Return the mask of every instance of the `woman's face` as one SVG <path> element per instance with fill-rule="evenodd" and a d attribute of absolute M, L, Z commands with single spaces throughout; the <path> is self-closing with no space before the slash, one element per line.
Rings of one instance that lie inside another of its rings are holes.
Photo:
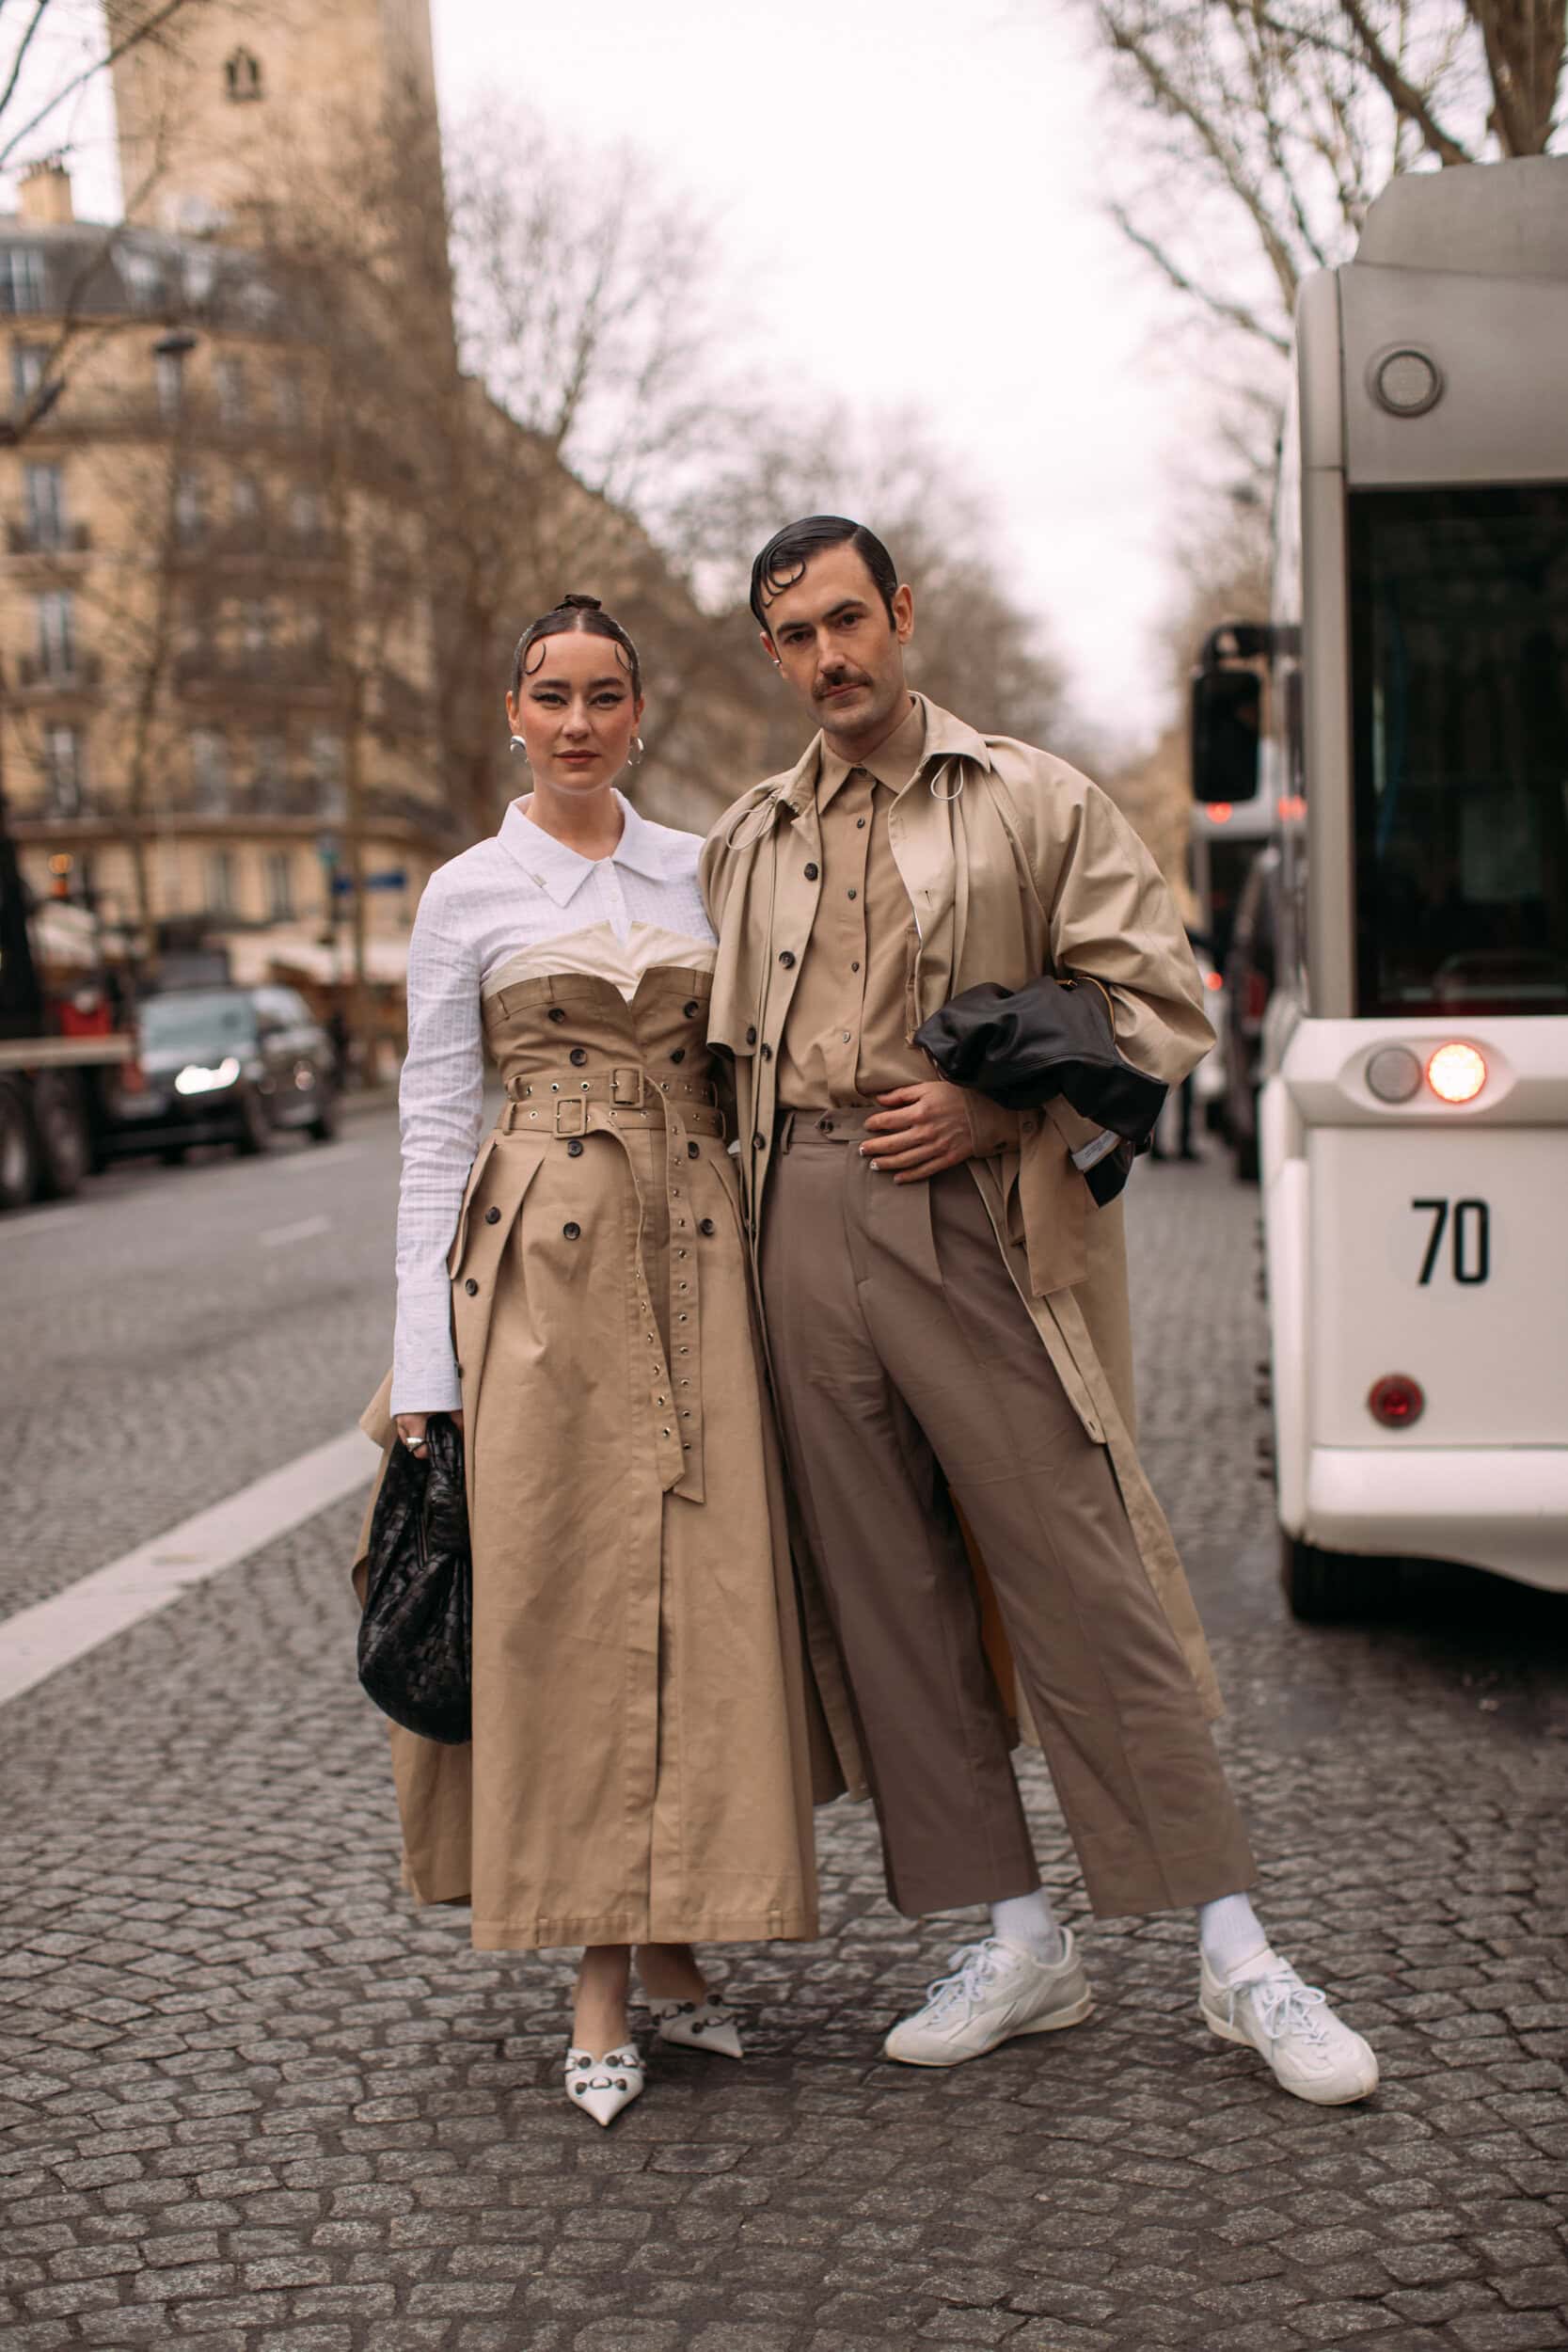
<path fill-rule="evenodd" d="M 506 709 L 514 732 L 523 737 L 535 783 L 571 798 L 585 799 L 607 788 L 626 763 L 644 704 L 633 692 L 624 653 L 613 641 L 579 630 L 539 639 L 528 651 L 519 693 L 507 695 Z"/>

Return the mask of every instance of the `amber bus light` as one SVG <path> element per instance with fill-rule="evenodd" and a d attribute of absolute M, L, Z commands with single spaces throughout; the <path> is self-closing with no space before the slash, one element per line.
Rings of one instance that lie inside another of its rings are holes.
<path fill-rule="evenodd" d="M 1452 1104 L 1462 1104 L 1476 1099 L 1487 1080 L 1487 1066 L 1481 1053 L 1470 1044 L 1451 1041 L 1439 1047 L 1429 1059 L 1426 1070 L 1427 1080 L 1433 1090 L 1442 1100 Z"/>

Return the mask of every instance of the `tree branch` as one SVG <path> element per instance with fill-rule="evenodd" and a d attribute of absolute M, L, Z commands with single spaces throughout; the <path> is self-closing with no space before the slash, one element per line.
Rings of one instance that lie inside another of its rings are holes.
<path fill-rule="evenodd" d="M 4 168 L 20 145 L 67 100 L 101 73 L 112 67 L 119 58 L 158 33 L 193 4 L 193 0 L 159 0 L 150 14 L 62 85 L 28 120 L 0 144 L 0 168 Z"/>
<path fill-rule="evenodd" d="M 1123 205 L 1112 202 L 1109 215 L 1130 242 L 1152 261 L 1177 291 L 1199 302 L 1219 320 L 1260 340 L 1284 357 L 1290 352 L 1290 339 L 1272 326 L 1247 306 L 1225 300 L 1199 285 L 1153 238 L 1136 227 Z"/>

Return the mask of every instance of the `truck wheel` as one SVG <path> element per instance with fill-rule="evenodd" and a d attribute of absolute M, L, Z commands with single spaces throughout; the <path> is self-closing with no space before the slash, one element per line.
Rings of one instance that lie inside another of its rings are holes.
<path fill-rule="evenodd" d="M 40 1155 L 26 1097 L 21 1087 L 0 1082 L 0 1212 L 26 1206 L 37 1195 L 40 1170 Z"/>
<path fill-rule="evenodd" d="M 40 1192 L 46 1198 L 69 1198 L 77 1192 L 91 1161 L 91 1141 L 80 1088 L 71 1076 L 60 1073 L 43 1073 L 34 1087 L 33 1118 L 40 1147 Z"/>
<path fill-rule="evenodd" d="M 1386 1613 L 1400 1590 L 1400 1563 L 1396 1560 L 1332 1552 L 1291 1536 L 1282 1530 L 1280 1534 L 1280 1568 L 1282 1587 L 1292 1616 L 1305 1623 L 1350 1622 Z"/>

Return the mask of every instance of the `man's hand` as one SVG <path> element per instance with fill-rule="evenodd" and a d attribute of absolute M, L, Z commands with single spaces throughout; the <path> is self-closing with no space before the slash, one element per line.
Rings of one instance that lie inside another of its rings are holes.
<path fill-rule="evenodd" d="M 861 1145 L 862 1155 L 871 1159 L 876 1171 L 891 1173 L 895 1183 L 922 1182 L 974 1157 L 974 1141 L 963 1090 L 941 1078 L 895 1089 L 876 1098 L 882 1107 L 868 1119 L 867 1127 L 876 1138 Z"/>
<path fill-rule="evenodd" d="M 399 1438 L 418 1456 L 423 1459 L 425 1453 L 425 1434 L 429 1416 L 422 1413 L 396 1415 L 395 1425 Z M 449 1417 L 459 1430 L 463 1429 L 464 1418 L 462 1409 L 451 1411 Z"/>

